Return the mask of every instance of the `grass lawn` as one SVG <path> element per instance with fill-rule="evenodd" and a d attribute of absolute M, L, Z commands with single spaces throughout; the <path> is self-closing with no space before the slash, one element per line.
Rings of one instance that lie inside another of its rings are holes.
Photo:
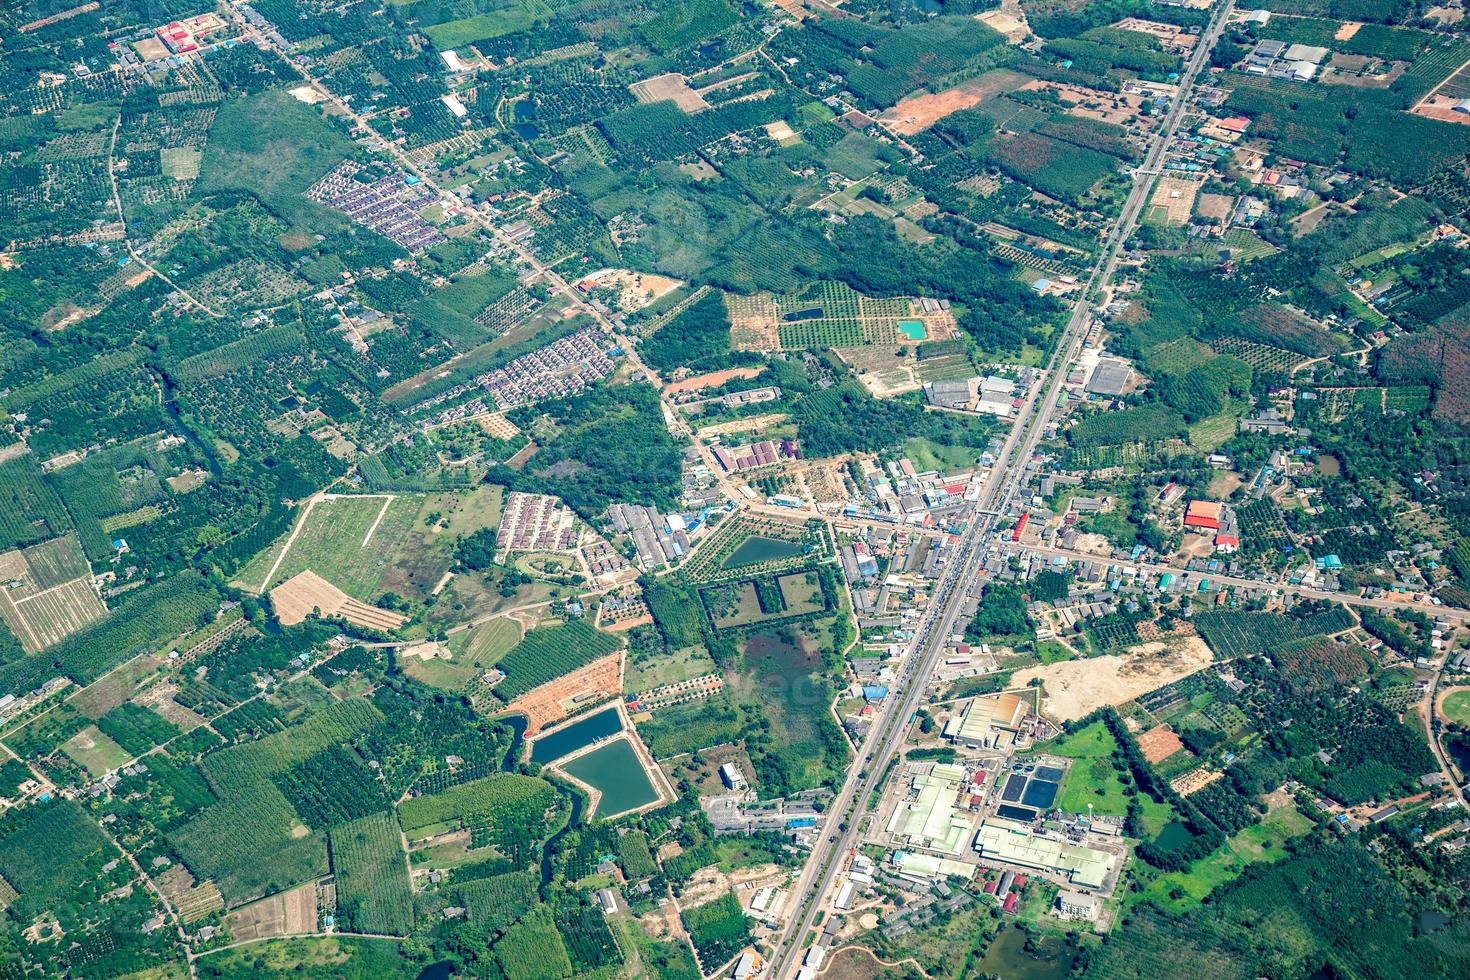
<path fill-rule="evenodd" d="M 935 470 L 942 471 L 972 466 L 979 455 L 979 450 L 971 447 L 942 445 L 929 439 L 916 437 L 907 439 L 904 444 L 904 453 L 913 463 L 919 472 Z"/>
<path fill-rule="evenodd" d="M 236 189 L 254 194 L 274 213 L 298 227 L 324 233 L 347 226 L 347 218 L 304 197 L 304 191 L 354 151 L 351 143 L 312 109 L 280 90 L 269 90 L 222 105 L 211 129 L 196 190 L 197 195 Z"/>
<path fill-rule="evenodd" d="M 128 762 L 132 758 L 129 753 L 94 725 L 84 729 L 62 744 L 62 751 L 95 777 L 100 777 Z"/>
<path fill-rule="evenodd" d="M 1063 811 L 1085 813 L 1090 803 L 1096 815 L 1125 815 L 1131 794 L 1112 763 L 1112 756 L 1117 747 L 1116 741 L 1103 722 L 1098 721 L 1045 747 L 1046 753 L 1076 760 L 1064 779 L 1055 806 Z M 1145 794 L 1137 794 L 1143 810 L 1143 822 L 1155 833 L 1173 817 L 1172 807 L 1156 802 Z"/>
<path fill-rule="evenodd" d="M 703 646 L 693 646 L 666 654 L 650 657 L 629 665 L 626 670 L 625 689 L 631 692 L 641 692 L 716 672 L 716 665 Z"/>
<path fill-rule="evenodd" d="M 1442 711 L 1446 719 L 1451 722 L 1461 724 L 1470 724 L 1470 688 L 1451 692 L 1444 700 L 1442 704 Z"/>
<path fill-rule="evenodd" d="M 1235 879 L 1251 864 L 1276 861 L 1286 856 L 1285 844 L 1289 840 L 1307 833 L 1313 825 L 1310 819 L 1289 805 L 1271 811 L 1260 823 L 1239 832 L 1210 854 L 1194 862 L 1188 870 L 1161 875 L 1136 894 L 1134 900 L 1149 900 L 1162 907 L 1177 913 L 1195 908 L 1217 887 Z"/>

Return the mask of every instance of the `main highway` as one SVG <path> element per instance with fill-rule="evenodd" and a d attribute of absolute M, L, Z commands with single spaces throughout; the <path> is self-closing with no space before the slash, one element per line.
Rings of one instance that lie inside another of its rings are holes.
<path fill-rule="evenodd" d="M 790 893 L 799 901 L 769 954 L 770 976 L 779 979 L 793 976 L 808 936 L 848 855 L 860 838 L 868 808 L 884 772 L 908 734 L 910 718 L 923 699 L 933 670 L 955 628 L 966 595 L 974 589 L 990 542 L 1030 478 L 1032 456 L 1045 431 L 1069 367 L 1085 338 L 1094 300 L 1110 283 L 1123 247 L 1136 227 L 1170 145 L 1186 113 L 1192 90 L 1224 28 L 1235 0 L 1225 0 L 1215 11 L 1180 78 L 1175 97 L 1133 177 L 1133 186 L 1047 363 L 1043 378 L 1028 397 L 979 496 L 973 521 L 949 550 L 939 582 L 916 629 L 901 671 L 892 684 L 884 709 L 864 740 L 847 777 L 827 811 L 824 836 L 819 839 Z"/>

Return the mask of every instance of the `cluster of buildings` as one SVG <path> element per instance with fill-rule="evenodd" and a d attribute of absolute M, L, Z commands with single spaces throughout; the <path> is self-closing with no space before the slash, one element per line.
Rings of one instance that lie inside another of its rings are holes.
<path fill-rule="evenodd" d="M 507 497 L 496 539 L 497 550 L 503 553 L 522 551 L 569 551 L 575 548 L 578 538 L 575 516 L 557 497 L 512 491 Z"/>
<path fill-rule="evenodd" d="M 1240 547 L 1239 525 L 1232 509 L 1219 502 L 1200 500 L 1191 500 L 1186 508 L 1182 523 L 1187 530 L 1210 536 L 1216 551 L 1232 553 Z"/>
<path fill-rule="evenodd" d="M 795 442 L 788 439 L 769 439 L 733 447 L 717 446 L 712 447 L 712 454 L 726 472 L 733 473 L 750 471 L 777 464 L 784 459 L 800 459 L 800 451 Z"/>
<path fill-rule="evenodd" d="M 992 444 L 981 457 L 977 467 L 942 473 L 932 470 L 920 471 L 908 458 L 888 463 L 887 472 L 866 461 L 861 463 L 863 478 L 868 485 L 862 501 L 852 500 L 843 509 L 843 516 L 928 527 L 955 527 L 962 523 L 968 505 L 977 498 L 999 444 L 999 440 L 992 440 Z"/>
<path fill-rule="evenodd" d="M 1309 82 L 1316 76 L 1323 62 L 1331 54 L 1327 48 L 1296 43 L 1289 44 L 1280 40 L 1266 39 L 1258 42 L 1252 52 L 1236 68 L 1248 74 Z"/>
<path fill-rule="evenodd" d="M 1023 398 L 1019 396 L 1019 386 L 1014 379 L 996 376 L 983 376 L 965 379 L 944 379 L 926 382 L 923 387 L 926 402 L 931 405 L 957 411 L 977 412 L 1008 418 L 1023 405 Z"/>
<path fill-rule="evenodd" d="M 478 387 L 487 393 L 434 414 L 421 422 L 422 427 L 428 428 L 451 421 L 480 415 L 493 410 L 502 411 L 526 404 L 574 395 L 597 383 L 612 373 L 620 349 L 599 329 L 594 327 L 583 330 L 518 357 L 505 366 L 478 376 L 468 383 L 456 386 L 415 406 L 419 410 L 452 400 Z"/>
<path fill-rule="evenodd" d="M 368 228 L 390 239 L 415 256 L 448 240 L 439 230 L 419 215 L 418 210 L 436 200 L 436 195 L 416 177 L 395 169 L 369 183 L 359 179 L 364 170 L 363 166 L 353 161 L 345 161 L 309 188 L 305 195 L 311 200 L 342 213 L 355 223 Z"/>
<path fill-rule="evenodd" d="M 688 552 L 692 547 L 689 532 L 700 525 L 701 520 L 697 518 L 691 521 L 681 514 L 661 515 L 651 507 L 637 504 L 615 503 L 608 508 L 607 519 L 616 531 L 626 535 L 633 543 L 637 551 L 639 562 L 646 570 L 674 564 Z"/>

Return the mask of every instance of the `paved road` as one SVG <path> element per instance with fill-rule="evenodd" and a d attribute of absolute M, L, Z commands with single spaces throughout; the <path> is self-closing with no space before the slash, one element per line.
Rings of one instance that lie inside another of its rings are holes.
<path fill-rule="evenodd" d="M 1470 625 L 1470 611 L 1447 606 L 1435 606 L 1430 603 L 1416 603 L 1412 601 L 1365 597 L 1347 593 L 1329 592 L 1307 586 L 1265 582 L 1221 574 L 1191 571 L 1166 564 L 1111 559 L 1097 554 L 1039 545 L 1015 545 L 1015 549 L 1030 553 L 1073 560 L 1100 561 L 1133 567 L 1152 572 L 1195 575 L 1216 584 L 1245 588 L 1275 590 L 1287 595 L 1342 603 L 1348 605 L 1390 611 L 1414 610 L 1427 616 L 1441 618 L 1451 622 Z"/>
<path fill-rule="evenodd" d="M 923 698 L 932 672 L 954 627 L 965 596 L 976 583 L 989 540 L 1028 481 L 1031 456 L 1042 437 L 1070 363 L 1087 331 L 1094 296 L 1109 284 L 1124 244 L 1132 233 L 1147 202 L 1154 177 L 1184 116 L 1192 88 L 1222 31 L 1234 0 L 1227 0 L 1216 11 L 1181 78 L 1178 94 L 1137 173 L 1129 196 L 1048 363 L 1044 377 L 1026 403 L 976 504 L 977 518 L 956 543 L 917 631 L 902 673 L 894 680 L 886 707 L 862 744 L 860 753 L 828 811 L 828 834 L 816 844 L 792 893 L 804 898 L 775 945 L 770 956 L 772 978 L 794 976 L 797 960 L 848 851 L 855 846 L 872 797 L 884 771 L 907 735 L 909 719 Z"/>

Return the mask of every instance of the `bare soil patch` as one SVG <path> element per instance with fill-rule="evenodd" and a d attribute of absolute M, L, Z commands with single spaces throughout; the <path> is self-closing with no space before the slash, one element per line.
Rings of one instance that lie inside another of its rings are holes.
<path fill-rule="evenodd" d="M 408 620 L 406 616 L 365 603 L 353 598 L 312 571 L 305 570 L 282 583 L 269 593 L 279 621 L 286 626 L 295 625 L 303 621 L 316 610 L 324 617 L 338 616 L 355 625 L 383 631 L 396 629 Z"/>
<path fill-rule="evenodd" d="M 1012 678 L 1013 686 L 1024 687 L 1033 679 L 1041 679 L 1043 686 L 1042 713 L 1053 720 L 1066 721 L 1081 718 L 1100 707 L 1120 705 L 1207 667 L 1215 660 L 1207 645 L 1198 636 L 1139 645 L 1124 653 L 1043 665 L 1018 671 Z"/>
<path fill-rule="evenodd" d="M 939 120 L 953 113 L 971 108 L 988 98 L 1021 88 L 1028 80 L 1027 76 L 1007 69 L 996 69 L 938 93 L 928 93 L 903 100 L 880 116 L 880 120 L 900 135 L 913 135 L 923 131 Z"/>
<path fill-rule="evenodd" d="M 617 696 L 622 694 L 623 652 L 619 651 L 533 689 L 510 703 L 507 711 L 524 713 L 527 718 L 526 736 L 533 736 L 542 730 L 566 717 L 578 706 Z"/>

